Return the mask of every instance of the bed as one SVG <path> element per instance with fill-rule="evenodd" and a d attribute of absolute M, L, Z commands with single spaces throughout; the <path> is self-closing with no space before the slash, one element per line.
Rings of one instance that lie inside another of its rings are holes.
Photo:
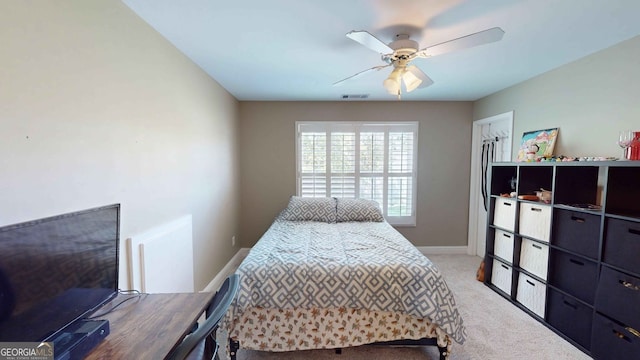
<path fill-rule="evenodd" d="M 452 348 L 452 342 L 463 343 L 466 335 L 462 319 L 457 309 L 454 297 L 436 266 L 388 223 L 383 218 L 377 203 L 360 199 L 302 198 L 293 196 L 287 206 L 253 248 L 237 270 L 240 277 L 240 286 L 237 297 L 222 322 L 218 331 L 218 341 L 228 344 L 227 355 L 234 359 L 237 348 L 277 352 L 314 349 L 339 349 L 367 344 L 414 344 L 439 346 L 441 359 L 446 359 Z"/>

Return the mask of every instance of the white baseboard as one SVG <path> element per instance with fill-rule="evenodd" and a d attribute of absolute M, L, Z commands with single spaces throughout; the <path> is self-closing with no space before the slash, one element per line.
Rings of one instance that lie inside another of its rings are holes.
<path fill-rule="evenodd" d="M 467 246 L 417 246 L 418 250 L 426 255 L 440 255 L 444 254 L 449 255 L 462 255 L 460 254 L 467 255 Z"/>
<path fill-rule="evenodd" d="M 242 248 L 238 250 L 238 251 L 224 267 L 210 282 L 201 292 L 214 292 L 218 290 L 222 285 L 225 279 L 235 271 L 247 255 L 248 255 L 250 248 Z"/>

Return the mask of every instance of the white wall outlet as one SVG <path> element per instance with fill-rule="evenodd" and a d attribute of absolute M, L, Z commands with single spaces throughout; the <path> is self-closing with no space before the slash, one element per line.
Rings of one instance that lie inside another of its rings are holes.
<path fill-rule="evenodd" d="M 234 236 L 236 235 L 232 236 L 231 241 L 232 247 L 235 247 L 236 243 L 236 236 Z"/>

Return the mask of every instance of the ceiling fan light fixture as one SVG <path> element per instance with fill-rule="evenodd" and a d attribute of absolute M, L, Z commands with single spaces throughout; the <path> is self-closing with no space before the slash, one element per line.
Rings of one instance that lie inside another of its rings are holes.
<path fill-rule="evenodd" d="M 400 89 L 400 84 L 397 80 L 389 78 L 388 78 L 384 80 L 383 85 L 386 90 L 389 94 L 396 95 L 397 95 Z"/>
<path fill-rule="evenodd" d="M 411 72 L 409 71 L 405 71 L 402 76 L 402 80 L 404 81 L 405 87 L 407 92 L 411 92 L 417 88 L 421 85 L 423 81 Z"/>
<path fill-rule="evenodd" d="M 388 78 L 384 80 L 383 85 L 389 94 L 396 95 L 399 93 L 401 84 L 402 69 L 396 67 L 391 73 Z"/>

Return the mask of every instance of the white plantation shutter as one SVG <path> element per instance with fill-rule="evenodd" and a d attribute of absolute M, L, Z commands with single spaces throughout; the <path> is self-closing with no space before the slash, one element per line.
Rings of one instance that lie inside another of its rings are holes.
<path fill-rule="evenodd" d="M 403 132 L 391 132 L 389 135 L 389 169 L 388 196 L 389 200 L 388 211 L 388 216 L 410 216 L 413 207 L 411 194 L 413 186 L 413 147 L 414 149 L 413 133 Z"/>
<path fill-rule="evenodd" d="M 331 142 L 331 147 L 330 160 L 331 166 L 330 189 L 330 196 L 342 198 L 355 198 L 355 179 L 355 170 L 356 148 L 355 143 L 356 133 L 353 131 L 349 132 L 331 132 L 330 136 Z"/>
<path fill-rule="evenodd" d="M 360 197 L 366 199 L 373 200 L 382 205 L 384 204 L 384 182 L 385 148 L 385 135 L 384 131 L 372 132 L 370 131 L 360 132 Z"/>
<path fill-rule="evenodd" d="M 370 176 L 361 176 L 360 179 L 360 189 L 359 193 L 361 198 L 366 199 L 373 200 L 382 206 L 385 202 L 384 201 L 384 177 L 382 176 L 368 177 Z"/>
<path fill-rule="evenodd" d="M 382 173 L 384 170 L 384 163 L 385 145 L 384 140 L 385 136 L 384 132 L 362 132 L 360 135 L 360 167 L 362 173 Z"/>
<path fill-rule="evenodd" d="M 327 197 L 326 187 L 327 183 L 326 177 L 327 167 L 326 144 L 326 133 L 314 132 L 310 132 L 301 134 L 300 139 L 301 143 L 299 157 L 300 159 L 299 164 L 301 173 L 306 174 L 301 177 L 298 192 L 300 196 L 309 197 Z"/>
<path fill-rule="evenodd" d="M 418 122 L 393 123 L 296 122 L 297 140 L 296 144 L 297 166 L 297 195 L 307 197 L 363 198 L 377 201 L 381 206 L 386 219 L 393 225 L 415 225 L 416 174 Z"/>

